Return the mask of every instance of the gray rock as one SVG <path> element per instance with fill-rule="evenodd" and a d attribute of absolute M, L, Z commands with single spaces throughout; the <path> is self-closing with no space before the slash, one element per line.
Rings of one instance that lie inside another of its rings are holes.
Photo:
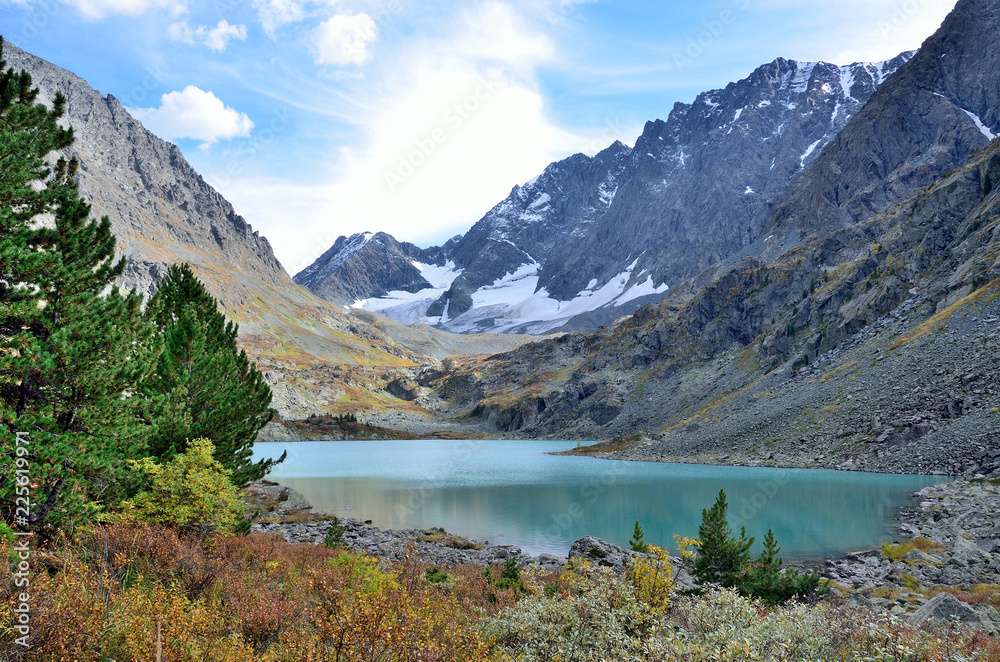
<path fill-rule="evenodd" d="M 910 617 L 911 622 L 919 625 L 928 620 L 945 621 L 956 621 L 972 625 L 992 627 L 992 623 L 980 613 L 967 604 L 959 600 L 949 593 L 940 593 L 919 608 Z"/>
<path fill-rule="evenodd" d="M 623 572 L 634 560 L 642 555 L 638 553 L 612 544 L 599 538 L 591 536 L 586 536 L 575 541 L 569 550 L 569 559 L 581 558 L 589 561 L 593 564 L 600 567 L 609 567 L 619 573 Z"/>
<path fill-rule="evenodd" d="M 929 554 L 918 549 L 914 549 L 903 556 L 904 560 L 910 563 L 921 565 L 937 565 L 942 563 L 942 561 L 939 557 Z"/>
<path fill-rule="evenodd" d="M 762 231 L 771 210 L 797 174 L 812 161 L 895 70 L 913 54 L 907 52 L 887 62 L 837 65 L 776 59 L 724 88 L 700 93 L 691 104 L 677 103 L 664 120 L 649 121 L 632 149 L 618 141 L 591 158 L 579 153 L 549 166 L 535 179 L 514 189 L 463 236 L 430 251 L 439 265 L 450 259 L 462 273 L 436 302 L 425 302 L 427 317 L 446 316 L 443 327 L 455 331 L 490 330 L 500 316 L 495 308 L 474 310 L 472 293 L 523 267 L 540 265 L 538 287 L 564 302 L 623 278 L 626 289 L 651 277 L 654 285 L 673 285 L 746 248 Z M 332 249 L 295 278 L 318 294 L 336 302 L 381 295 L 396 282 L 400 289 L 419 286 L 422 280 L 407 260 L 418 253 L 386 236 L 340 238 Z M 553 322 L 527 319 L 507 331 L 543 333 L 564 322 L 566 330 L 587 331 L 635 311 L 639 304 L 662 298 L 662 294 Z M 409 306 L 396 313 L 401 320 L 413 314 Z"/>

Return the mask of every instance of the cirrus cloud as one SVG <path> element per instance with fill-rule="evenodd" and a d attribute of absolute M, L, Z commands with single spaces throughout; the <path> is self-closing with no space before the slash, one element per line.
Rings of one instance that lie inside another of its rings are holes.
<path fill-rule="evenodd" d="M 220 140 L 249 136 L 254 124 L 247 115 L 227 106 L 211 91 L 206 91 L 189 84 L 183 91 L 175 91 L 162 95 L 159 108 L 129 108 L 129 112 L 149 130 L 166 140 L 185 138 L 201 141 L 200 149 L 207 149 Z"/>
<path fill-rule="evenodd" d="M 237 39 L 245 42 L 247 35 L 247 27 L 243 25 L 231 25 L 223 18 L 215 27 L 202 26 L 192 29 L 185 20 L 170 25 L 168 31 L 172 39 L 190 44 L 199 43 L 206 45 L 214 52 L 223 52 L 227 47 L 230 39 Z"/>
<path fill-rule="evenodd" d="M 257 10 L 259 19 L 265 31 L 269 36 L 274 37 L 277 29 L 285 25 L 298 22 L 305 18 L 305 11 L 302 3 L 297 0 L 254 0 L 253 7 Z"/>

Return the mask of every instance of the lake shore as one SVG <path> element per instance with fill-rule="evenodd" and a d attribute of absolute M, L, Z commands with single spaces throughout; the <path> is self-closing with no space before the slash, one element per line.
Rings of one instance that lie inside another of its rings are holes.
<path fill-rule="evenodd" d="M 958 617 L 1000 633 L 1000 615 L 988 603 L 1000 596 L 1000 486 L 983 480 L 961 479 L 928 487 L 913 494 L 913 502 L 898 512 L 900 540 L 881 549 L 860 550 L 815 566 L 839 593 L 862 605 L 880 608 L 900 617 L 914 618 L 929 610 L 958 610 Z M 340 518 L 345 546 L 352 551 L 399 561 L 412 551 L 428 563 L 441 566 L 498 564 L 515 554 L 522 566 L 553 570 L 563 567 L 570 557 L 585 556 L 595 563 L 621 570 L 635 553 L 589 536 L 576 542 L 566 557 L 552 554 L 528 555 L 514 545 L 489 545 L 487 541 L 472 541 L 445 533 L 443 529 L 384 530 L 354 518 Z M 303 516 L 309 512 L 304 498 L 288 488 L 278 487 L 289 495 L 282 500 L 296 508 L 276 511 L 252 526 L 255 532 L 274 533 L 291 543 L 322 544 L 333 519 L 320 516 Z M 687 573 L 682 571 L 681 587 L 693 585 Z"/>

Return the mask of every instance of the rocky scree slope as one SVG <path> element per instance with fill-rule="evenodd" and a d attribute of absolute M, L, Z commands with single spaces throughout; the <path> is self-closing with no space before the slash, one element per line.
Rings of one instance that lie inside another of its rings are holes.
<path fill-rule="evenodd" d="M 618 142 L 592 157 L 578 154 L 551 165 L 533 181 L 517 187 L 464 235 L 420 254 L 386 237 L 379 248 L 360 250 L 353 248 L 366 238 L 371 246 L 381 234 L 343 238 L 323 257 L 296 278 L 318 294 L 342 304 L 346 294 L 366 301 L 363 305 L 405 322 L 419 320 L 457 331 L 547 332 L 556 329 L 588 330 L 634 311 L 639 305 L 660 299 L 670 286 L 743 249 L 759 238 L 774 205 L 780 200 L 791 180 L 815 159 L 872 95 L 913 53 L 905 53 L 887 62 L 838 66 L 825 63 L 801 63 L 780 58 L 755 70 L 747 79 L 699 95 L 692 104 L 676 104 L 666 121 L 649 122 L 633 149 Z M 406 268 L 406 259 L 449 269 L 445 280 L 419 290 L 421 270 Z M 372 301 L 394 289 L 414 295 Z M 370 262 L 375 250 L 389 269 Z"/>

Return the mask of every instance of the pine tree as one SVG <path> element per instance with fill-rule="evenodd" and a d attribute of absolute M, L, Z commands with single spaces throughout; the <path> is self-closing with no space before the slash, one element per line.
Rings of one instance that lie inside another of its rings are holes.
<path fill-rule="evenodd" d="M 719 496 L 711 508 L 703 510 L 701 523 L 698 537 L 701 543 L 694 565 L 694 573 L 699 584 L 712 583 L 728 586 L 736 586 L 750 563 L 749 549 L 753 546 L 754 538 L 747 538 L 745 527 L 741 527 L 739 538 L 733 537 L 727 518 L 728 506 L 724 490 L 720 490 Z"/>
<path fill-rule="evenodd" d="M 201 437 L 211 439 L 215 448 L 215 458 L 232 473 L 233 482 L 241 487 L 265 475 L 276 462 L 269 460 L 251 462 L 253 444 L 258 432 L 274 415 L 270 407 L 272 394 L 260 371 L 237 346 L 238 328 L 219 311 L 215 300 L 187 264 L 172 266 L 149 303 L 148 314 L 164 336 L 164 346 L 155 375 L 147 382 L 145 393 L 158 400 L 157 433 L 151 454 L 161 459 L 168 459 L 184 451 L 189 440 Z"/>
<path fill-rule="evenodd" d="M 5 68 L 0 40 L 0 420 L 5 439 L 0 457 L 0 512 L 6 521 L 15 521 L 16 500 L 29 484 L 32 505 L 28 521 L 46 535 L 71 526 L 121 495 L 131 475 L 124 458 L 138 457 L 150 428 L 143 423 L 145 402 L 131 396 L 154 362 L 157 347 L 153 328 L 141 316 L 141 297 L 134 292 L 123 296 L 112 284 L 125 267 L 124 259 L 114 260 L 115 241 L 108 218 L 89 220 L 90 206 L 80 197 L 74 177 L 78 162 L 59 158 L 54 165 L 45 160 L 52 151 L 70 146 L 73 132 L 57 125 L 65 111 L 66 99 L 57 93 L 50 109 L 37 102 L 38 92 L 27 73 Z M 23 433 L 28 454 L 18 457 L 13 436 Z M 27 470 L 26 484 L 15 483 L 15 467 Z"/>
<path fill-rule="evenodd" d="M 637 519 L 634 526 L 633 538 L 628 541 L 632 550 L 641 553 L 650 553 L 649 545 L 643 541 L 644 533 Z"/>
<path fill-rule="evenodd" d="M 823 594 L 828 590 L 826 586 L 820 586 L 821 578 L 816 571 L 803 574 L 792 568 L 783 568 L 783 560 L 777 555 L 780 551 L 770 528 L 763 541 L 763 550 L 760 556 L 752 566 L 737 588 L 744 595 L 756 598 L 770 604 L 781 604 L 797 596 L 815 593 Z"/>

